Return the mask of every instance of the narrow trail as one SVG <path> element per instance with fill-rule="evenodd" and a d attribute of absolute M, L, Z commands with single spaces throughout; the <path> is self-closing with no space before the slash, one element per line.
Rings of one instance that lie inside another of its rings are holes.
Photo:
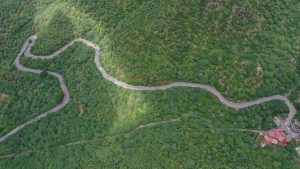
<path fill-rule="evenodd" d="M 17 153 L 4 154 L 0 155 L 0 159 L 11 158 L 17 156 L 40 152 L 45 151 L 49 151 L 47 150 L 63 147 L 67 147 L 77 145 L 82 145 L 95 142 L 98 141 L 104 140 L 108 140 L 108 139 L 123 135 L 131 134 L 145 128 L 149 128 L 162 125 L 171 123 L 180 122 L 182 117 L 178 117 L 180 118 L 176 118 L 167 120 L 158 121 L 146 124 L 140 125 L 128 131 L 121 134 L 109 135 L 101 137 L 96 137 L 89 139 L 83 140 L 79 140 L 62 144 L 54 146 L 48 148 L 30 149 L 25 150 Z M 247 129 L 227 128 L 205 128 L 199 130 L 203 131 L 207 131 L 212 129 L 220 131 L 230 131 L 243 132 L 254 133 L 258 133 L 263 132 L 259 130 Z"/>
<path fill-rule="evenodd" d="M 36 56 L 31 53 L 31 48 L 34 44 L 37 39 L 37 35 L 33 35 L 28 38 L 24 43 L 21 49 L 14 62 L 17 69 L 24 72 L 39 74 L 43 72 L 43 70 L 28 68 L 24 66 L 20 63 L 20 58 L 23 54 L 27 57 L 34 59 L 40 59 L 42 60 L 51 59 L 58 56 L 67 49 L 76 43 L 80 42 L 94 49 L 95 51 L 94 61 L 97 68 L 105 79 L 120 87 L 130 90 L 141 91 L 147 91 L 164 90 L 176 87 L 184 87 L 197 88 L 205 90 L 217 97 L 220 102 L 229 107 L 236 109 L 241 109 L 260 104 L 274 100 L 278 100 L 281 101 L 287 105 L 289 109 L 288 117 L 286 119 L 282 127 L 287 132 L 291 134 L 295 137 L 300 135 L 300 134 L 292 130 L 290 126 L 293 119 L 296 113 L 296 109 L 288 98 L 284 96 L 280 95 L 275 95 L 254 100 L 248 102 L 238 103 L 234 103 L 226 99 L 218 90 L 211 86 L 203 84 L 199 84 L 186 82 L 174 82 L 166 85 L 158 86 L 135 86 L 122 82 L 111 76 L 105 71 L 100 62 L 100 47 L 92 42 L 84 39 L 76 39 L 72 41 L 57 51 L 52 54 L 45 56 Z M 43 113 L 36 117 L 17 127 L 5 135 L 0 138 L 0 142 L 4 141 L 21 130 L 28 125 L 32 124 L 46 117 L 50 114 L 58 111 L 64 107 L 70 100 L 68 89 L 64 81 L 63 76 L 55 72 L 47 71 L 48 74 L 53 76 L 59 80 L 61 88 L 64 94 L 63 101 L 48 111 Z"/>

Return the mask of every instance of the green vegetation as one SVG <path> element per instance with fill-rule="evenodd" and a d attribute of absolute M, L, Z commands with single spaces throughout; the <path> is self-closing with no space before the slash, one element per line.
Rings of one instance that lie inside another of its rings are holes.
<path fill-rule="evenodd" d="M 215 86 L 228 97 L 237 100 L 249 100 L 257 97 L 291 92 L 291 99 L 296 102 L 299 95 L 299 23 L 299 3 L 293 0 L 283 2 L 279 1 L 183 1 L 179 0 L 145 1 L 63 0 L 58 1 L 32 0 L 17 3 L 11 0 L 5 0 L 0 7 L 0 109 L 1 135 L 59 102 L 62 94 L 55 78 L 16 71 L 12 63 L 22 44 L 29 35 L 37 33 L 39 38 L 33 49 L 34 54 L 50 54 L 76 37 L 86 38 L 98 44 L 101 48 L 101 62 L 110 74 L 123 81 L 133 84 L 163 84 L 174 81 L 185 81 L 205 83 Z M 16 153 L 14 157 L 0 159 L 0 168 L 292 168 L 299 168 L 298 159 L 294 149 L 299 143 L 291 142 L 287 148 L 272 146 L 262 149 L 258 147 L 260 141 L 255 133 L 221 130 L 228 128 L 237 128 L 267 130 L 274 127 L 272 117 L 276 115 L 286 115 L 287 109 L 282 103 L 272 102 L 238 111 L 225 107 L 213 96 L 202 90 L 183 88 L 176 88 L 164 91 L 147 92 L 129 91 L 118 87 L 103 79 L 93 63 L 94 50 L 78 44 L 69 49 L 60 57 L 46 61 L 23 58 L 21 61 L 25 66 L 58 72 L 63 75 L 70 92 L 71 102 L 62 110 L 33 125 L 29 126 L 5 142 L 0 143 L 0 154 Z M 134 131 L 136 127 L 153 122 L 181 118 L 179 122 L 159 125 Z M 79 143 L 74 145 L 68 143 Z"/>
<path fill-rule="evenodd" d="M 235 100 L 241 100 L 287 92 L 296 87 L 299 81 L 299 27 L 300 27 L 298 6 L 296 1 L 251 1 L 247 2 L 233 1 L 191 1 L 187 2 L 179 0 L 149 1 L 88 1 L 84 0 L 80 1 L 65 0 L 52 3 L 47 9 L 40 12 L 36 20 L 38 31 L 42 29 L 56 12 L 62 10 L 70 19 L 74 26 L 74 35 L 97 42 L 101 47 L 102 54 L 101 61 L 107 71 L 119 79 L 132 84 L 163 84 L 175 81 L 186 81 L 210 84 L 217 87 L 222 93 Z M 47 37 L 55 32 L 49 32 L 45 38 L 41 32 L 41 38 L 47 39 L 38 43 L 36 48 L 48 45 Z M 46 52 L 36 54 L 47 54 Z"/>
<path fill-rule="evenodd" d="M 16 71 L 14 66 L 12 64 L 19 50 L 21 45 L 28 36 L 28 35 L 33 34 L 31 29 L 32 23 L 32 12 L 34 9 L 33 2 L 24 4 L 7 1 L 4 1 L 1 6 L 0 15 L 0 66 L 0 123 L 0 135 L 3 135 L 34 116 L 48 110 L 59 102 L 62 96 L 62 93 L 59 88 L 59 83 L 52 77 L 48 76 L 44 77 L 40 77 L 36 75 Z"/>
<path fill-rule="evenodd" d="M 42 47 L 38 45 L 32 47 L 32 51 L 35 53 L 50 54 L 57 51 L 53 49 L 58 49 L 65 45 L 65 43 L 70 41 L 74 39 L 73 33 L 73 29 L 72 24 L 63 12 L 58 10 L 59 11 L 55 11 L 55 13 L 52 17 L 52 18 L 48 24 L 49 25 L 44 25 L 39 28 L 40 30 L 38 34 L 40 38 L 38 39 L 37 44 L 39 44 L 43 43 Z M 53 32 L 50 35 L 49 32 Z"/>

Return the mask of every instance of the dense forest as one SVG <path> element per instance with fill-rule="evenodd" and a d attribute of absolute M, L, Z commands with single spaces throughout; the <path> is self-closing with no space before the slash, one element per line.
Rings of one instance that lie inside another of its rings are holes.
<path fill-rule="evenodd" d="M 18 125 L 49 109 L 58 103 L 62 97 L 58 81 L 45 73 L 40 75 L 19 72 L 12 64 L 24 40 L 32 34 L 37 34 L 39 39 L 32 49 L 34 54 L 42 55 L 52 53 L 74 38 L 85 38 L 98 44 L 101 48 L 101 62 L 110 75 L 130 84 L 141 85 L 158 85 L 176 81 L 185 81 L 213 85 L 227 97 L 235 101 L 242 101 L 277 94 L 287 94 L 300 111 L 300 74 L 299 70 L 300 18 L 299 4 L 296 0 L 280 1 L 275 0 L 251 1 L 223 0 L 219 1 L 207 0 L 184 1 L 180 0 L 150 0 L 146 1 L 116 0 L 30 0 L 26 1 L 2 0 L 0 9 L 0 134 L 3 135 Z M 288 110 L 282 102 L 271 102 L 238 111 L 224 106 L 212 95 L 202 90 L 185 88 L 175 88 L 163 91 L 131 91 L 120 88 L 105 80 L 97 70 L 93 61 L 94 50 L 77 43 L 60 56 L 51 60 L 33 60 L 23 57 L 21 61 L 25 66 L 58 72 L 64 76 L 72 101 L 62 110 L 26 128 L 0 145 L 0 168 L 273 168 L 299 168 L 299 159 L 294 150 L 300 144 L 293 141 L 285 148 L 273 145 L 263 149 L 258 146 L 262 139 L 255 133 L 226 129 L 247 129 L 268 130 L 275 127 L 272 118 L 277 115 L 283 116 L 287 115 Z M 136 130 L 139 126 L 170 119 L 181 119 L 178 121 L 147 127 Z M 12 153 L 11 157 L 1 158 L 1 156 Z M 296 116 L 300 121 L 300 112 Z"/>

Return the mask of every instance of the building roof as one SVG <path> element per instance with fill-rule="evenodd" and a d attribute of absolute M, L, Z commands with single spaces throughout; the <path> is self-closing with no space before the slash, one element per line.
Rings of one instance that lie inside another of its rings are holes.
<path fill-rule="evenodd" d="M 263 148 L 266 145 L 271 144 L 271 143 L 279 145 L 286 146 L 288 141 L 288 138 L 284 135 L 283 130 L 282 128 L 276 128 L 276 129 L 266 132 L 262 133 L 262 135 L 263 135 L 265 139 L 261 145 Z"/>

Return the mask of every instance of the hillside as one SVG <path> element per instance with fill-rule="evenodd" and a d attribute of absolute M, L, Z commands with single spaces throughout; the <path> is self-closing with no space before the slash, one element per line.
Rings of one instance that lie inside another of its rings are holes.
<path fill-rule="evenodd" d="M 59 103 L 63 96 L 57 80 L 45 72 L 39 75 L 18 71 L 13 63 L 23 43 L 29 36 L 36 34 L 39 38 L 32 48 L 32 52 L 37 55 L 49 55 L 76 38 L 86 39 L 100 46 L 100 60 L 103 67 L 111 76 L 123 82 L 133 85 L 165 85 L 175 81 L 207 84 L 215 87 L 228 99 L 236 102 L 245 101 L 278 94 L 287 96 L 299 111 L 300 85 L 299 59 L 300 15 L 300 4 L 295 0 L 283 1 L 244 1 L 224 0 L 220 1 L 202 0 L 189 1 L 173 0 L 155 1 L 105 0 L 34 0 L 24 1 L 4 0 L 0 8 L 0 81 L 0 135 L 4 135 L 19 125 L 48 110 Z M 36 69 L 57 72 L 63 75 L 70 94 L 70 101 L 64 108 L 42 120 L 25 128 L 7 140 L 0 143 L 0 168 L 167 168 L 299 168 L 299 159 L 294 150 L 300 144 L 293 141 L 286 147 L 270 146 L 263 149 L 259 148 L 260 138 L 254 132 L 241 132 L 240 129 L 253 130 L 268 130 L 274 128 L 273 117 L 277 115 L 286 116 L 289 111 L 283 102 L 273 101 L 239 110 L 225 106 L 214 96 L 205 90 L 178 87 L 166 90 L 154 91 L 131 91 L 119 87 L 106 80 L 97 69 L 93 60 L 94 50 L 79 43 L 65 50 L 61 55 L 50 60 L 38 60 L 22 57 L 21 62 L 24 66 Z M 299 113 L 295 117 L 300 119 Z"/>

